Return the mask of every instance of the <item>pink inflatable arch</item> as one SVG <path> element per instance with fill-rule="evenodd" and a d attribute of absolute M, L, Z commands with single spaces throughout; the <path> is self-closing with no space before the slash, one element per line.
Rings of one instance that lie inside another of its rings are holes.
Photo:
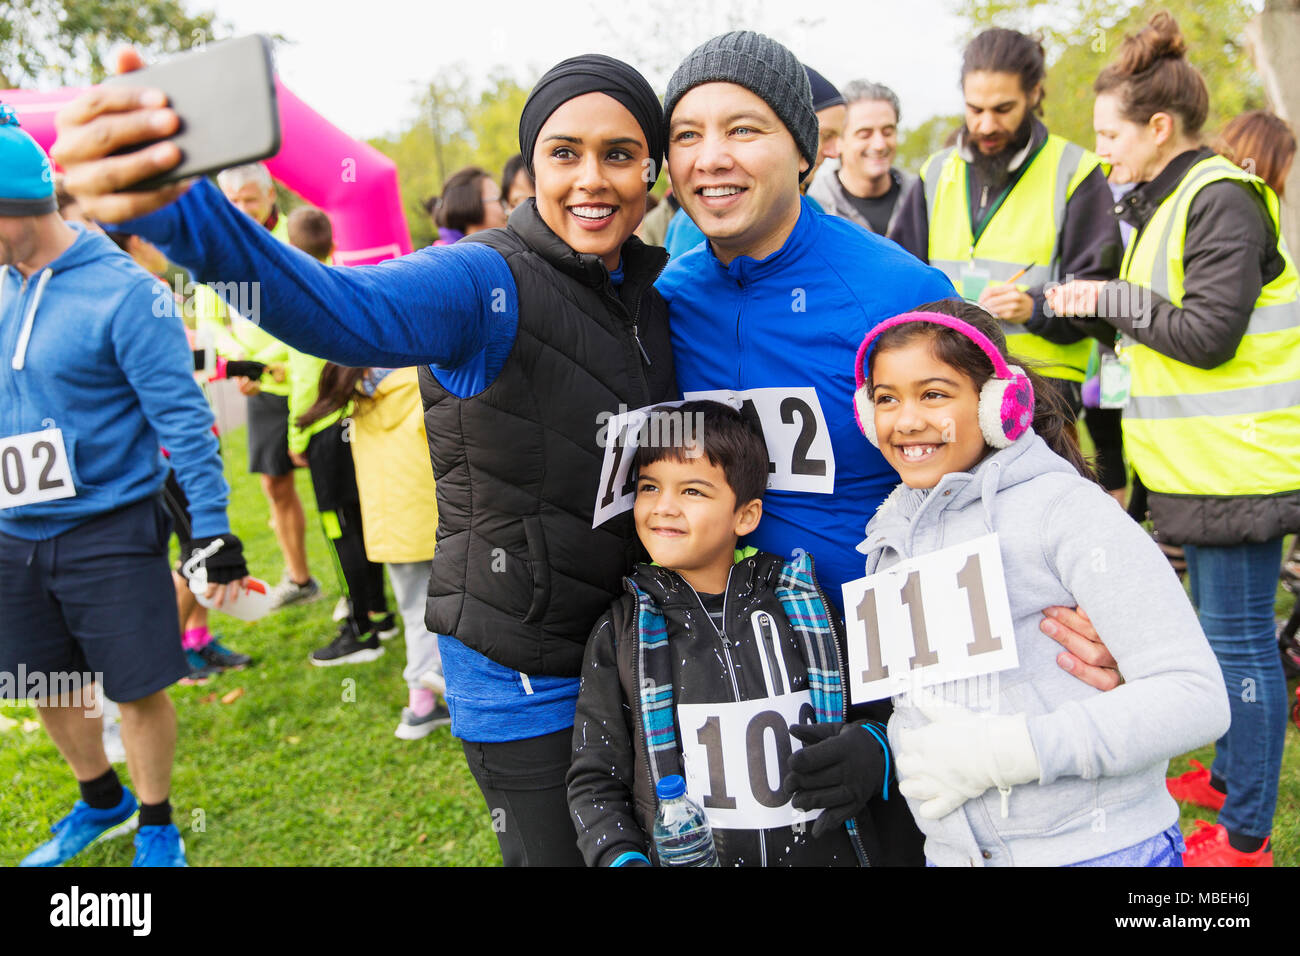
<path fill-rule="evenodd" d="M 265 162 L 274 178 L 329 214 L 333 227 L 336 246 L 335 262 L 344 266 L 373 263 L 412 251 L 394 163 L 368 144 L 352 139 L 299 99 L 277 79 L 277 96 L 283 144 L 278 154 Z M 58 110 L 84 91 L 75 87 L 43 92 L 19 90 L 0 91 L 0 101 L 12 106 L 24 128 L 48 151 L 55 139 L 54 117 Z"/>

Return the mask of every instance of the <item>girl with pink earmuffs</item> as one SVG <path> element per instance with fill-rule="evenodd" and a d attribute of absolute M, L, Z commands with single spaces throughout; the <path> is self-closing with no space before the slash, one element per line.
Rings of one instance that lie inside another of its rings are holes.
<path fill-rule="evenodd" d="M 889 732 L 902 792 L 926 838 L 926 860 L 933 865 L 1181 865 L 1178 809 L 1163 784 L 1169 758 L 1218 738 L 1228 727 L 1229 709 L 1221 673 L 1188 599 L 1160 549 L 1096 482 L 1051 391 L 1007 357 L 1004 337 L 986 311 L 969 303 L 949 299 L 888 320 L 871 330 L 858 352 L 855 415 L 866 436 L 903 478 L 871 520 L 862 546 L 868 574 L 996 533 L 1017 662 L 964 694 L 960 682 L 896 694 Z M 1056 665 L 1057 645 L 1038 630 L 1039 608 L 1075 604 L 1087 607 L 1103 641 L 1115 656 L 1126 683 L 1105 694 L 1074 680 Z"/>

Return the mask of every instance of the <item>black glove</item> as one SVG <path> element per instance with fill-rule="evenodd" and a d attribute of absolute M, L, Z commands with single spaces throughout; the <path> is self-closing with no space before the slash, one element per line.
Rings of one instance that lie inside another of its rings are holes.
<path fill-rule="evenodd" d="M 247 576 L 249 572 L 245 561 L 241 541 L 234 534 L 228 533 L 223 535 L 195 538 L 188 541 L 182 541 L 180 551 L 182 568 L 195 551 L 205 549 L 218 539 L 222 540 L 223 544 L 221 548 L 203 560 L 209 583 L 223 584 L 239 580 Z"/>
<path fill-rule="evenodd" d="M 790 733 L 805 745 L 791 756 L 783 787 L 792 797 L 794 807 L 801 810 L 824 809 L 813 825 L 812 835 L 815 839 L 856 815 L 881 788 L 884 781 L 885 757 L 881 744 L 871 732 L 857 724 L 829 723 L 791 725 Z"/>

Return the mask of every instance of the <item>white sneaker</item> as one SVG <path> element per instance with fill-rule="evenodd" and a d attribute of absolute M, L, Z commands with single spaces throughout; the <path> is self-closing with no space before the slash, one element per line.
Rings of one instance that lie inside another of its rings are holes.
<path fill-rule="evenodd" d="M 426 688 L 433 691 L 445 700 L 446 696 L 446 683 L 444 677 L 440 671 L 436 669 L 432 669 L 420 675 L 418 678 L 419 683 Z"/>
<path fill-rule="evenodd" d="M 428 714 L 422 717 L 417 717 L 409 707 L 403 707 L 400 722 L 395 732 L 396 737 L 403 740 L 416 740 L 421 739 L 431 733 L 436 727 L 450 725 L 450 715 L 446 707 L 440 702 L 436 702 L 433 710 Z"/>
<path fill-rule="evenodd" d="M 105 718 L 103 728 L 103 747 L 111 764 L 120 764 L 126 762 L 126 755 L 121 736 L 121 726 L 119 722 Z"/>
<path fill-rule="evenodd" d="M 294 582 L 286 571 L 279 583 L 271 589 L 272 608 L 278 608 L 293 604 L 308 603 L 316 600 L 323 596 L 319 582 L 314 577 L 310 577 L 306 583 L 301 585 Z"/>

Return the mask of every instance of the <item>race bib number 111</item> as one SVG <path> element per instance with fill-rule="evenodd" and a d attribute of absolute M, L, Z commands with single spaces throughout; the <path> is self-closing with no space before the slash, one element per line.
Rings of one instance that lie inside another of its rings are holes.
<path fill-rule="evenodd" d="M 843 585 L 850 699 L 857 705 L 934 685 L 1014 668 L 1018 665 L 1013 622 L 996 533 L 902 562 L 882 572 Z"/>

